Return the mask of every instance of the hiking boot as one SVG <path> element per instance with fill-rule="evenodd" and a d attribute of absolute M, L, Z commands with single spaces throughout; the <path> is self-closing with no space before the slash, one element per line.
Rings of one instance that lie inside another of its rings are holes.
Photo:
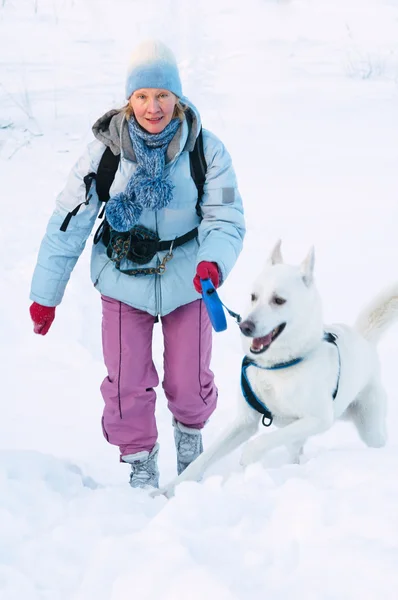
<path fill-rule="evenodd" d="M 203 451 L 202 437 L 201 430 L 188 427 L 173 419 L 174 434 L 175 444 L 177 452 L 177 471 L 179 475 L 186 469 L 188 465 L 198 457 Z"/>
<path fill-rule="evenodd" d="M 159 473 L 157 463 L 157 459 L 160 445 L 156 444 L 155 445 L 151 452 L 143 451 L 133 454 L 127 455 L 122 458 L 123 462 L 129 463 L 131 467 L 130 482 L 131 487 L 136 488 L 146 488 L 148 487 L 159 488 Z"/>

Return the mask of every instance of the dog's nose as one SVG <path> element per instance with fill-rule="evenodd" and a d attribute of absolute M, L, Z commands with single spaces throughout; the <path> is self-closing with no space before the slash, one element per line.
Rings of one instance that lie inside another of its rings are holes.
<path fill-rule="evenodd" d="M 255 325 L 252 321 L 248 320 L 245 320 L 239 324 L 239 327 L 244 336 L 252 336 L 255 330 Z"/>

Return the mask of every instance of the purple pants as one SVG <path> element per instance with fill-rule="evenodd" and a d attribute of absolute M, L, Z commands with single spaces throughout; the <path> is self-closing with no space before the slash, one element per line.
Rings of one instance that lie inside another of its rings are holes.
<path fill-rule="evenodd" d="M 152 337 L 155 317 L 145 312 L 108 297 L 102 296 L 103 317 L 102 322 L 102 334 L 104 359 L 108 374 L 100 387 L 105 404 L 102 421 L 103 431 L 107 441 L 120 447 L 121 456 L 145 450 L 151 451 L 157 440 L 157 430 L 155 418 L 155 388 L 159 382 L 152 356 Z M 217 391 L 210 365 L 212 342 L 212 328 L 203 300 L 198 300 L 178 308 L 161 319 L 164 342 L 164 374 L 163 387 L 170 410 L 176 420 L 189 427 L 201 429 L 216 407 Z"/>

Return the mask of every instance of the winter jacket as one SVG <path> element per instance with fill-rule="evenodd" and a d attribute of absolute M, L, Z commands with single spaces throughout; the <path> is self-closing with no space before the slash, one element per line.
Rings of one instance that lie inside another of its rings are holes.
<path fill-rule="evenodd" d="M 144 209 L 138 224 L 157 233 L 161 240 L 172 240 L 198 226 L 198 237 L 173 250 L 173 258 L 167 263 L 165 274 L 129 276 L 118 271 L 108 257 L 103 242 L 93 244 L 91 260 L 91 280 L 100 293 L 154 315 L 164 315 L 200 297 L 194 288 L 192 281 L 199 261 L 209 261 L 218 263 L 222 282 L 226 279 L 241 250 L 245 231 L 242 203 L 230 157 L 220 140 L 210 132 L 203 130 L 204 151 L 207 164 L 207 173 L 201 205 L 202 220 L 196 212 L 198 192 L 190 173 L 189 152 L 193 147 L 200 128 L 200 118 L 195 108 L 184 98 L 189 107 L 186 116 L 167 149 L 165 171 L 174 187 L 172 200 L 167 207 L 156 211 Z M 61 231 L 60 227 L 67 214 L 86 199 L 86 189 L 83 179 L 90 172 L 96 173 L 105 147 L 109 146 L 114 154 L 121 154 L 121 159 L 110 192 L 111 196 L 123 190 L 137 166 L 124 112 L 112 109 L 94 124 L 93 131 L 96 138 L 87 148 L 70 173 L 66 186 L 57 199 L 55 210 L 49 221 L 46 233 L 41 245 L 31 287 L 31 299 L 45 306 L 55 306 L 60 304 L 71 273 L 95 224 L 101 206 L 93 181 L 87 201 L 70 221 L 66 231 Z M 166 252 L 159 252 L 145 268 L 159 265 Z M 133 268 L 138 266 L 125 260 L 121 268 Z"/>

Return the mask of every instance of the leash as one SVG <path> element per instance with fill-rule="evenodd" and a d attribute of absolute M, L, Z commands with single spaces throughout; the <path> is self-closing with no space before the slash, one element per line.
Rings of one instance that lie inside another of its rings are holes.
<path fill-rule="evenodd" d="M 249 366 L 253 366 L 265 370 L 277 370 L 291 367 L 298 364 L 303 361 L 305 357 L 299 357 L 290 361 L 275 364 L 267 367 L 259 365 L 251 359 L 246 356 L 242 359 L 241 376 L 241 391 L 247 403 L 256 411 L 263 415 L 262 419 L 262 423 L 265 427 L 269 427 L 273 421 L 273 415 L 266 405 L 262 402 L 254 392 L 249 382 L 246 371 Z M 341 371 L 341 356 L 337 341 L 338 337 L 336 334 L 329 332 L 324 333 L 323 341 L 331 343 L 337 348 L 338 356 L 338 373 L 336 386 L 332 396 L 334 401 L 338 393 Z M 264 421 L 268 418 L 268 422 Z"/>
<path fill-rule="evenodd" d="M 235 312 L 230 309 L 221 301 L 222 306 L 223 306 L 230 316 L 235 319 L 236 324 L 238 324 L 238 325 L 242 322 L 242 318 L 241 315 Z"/>

